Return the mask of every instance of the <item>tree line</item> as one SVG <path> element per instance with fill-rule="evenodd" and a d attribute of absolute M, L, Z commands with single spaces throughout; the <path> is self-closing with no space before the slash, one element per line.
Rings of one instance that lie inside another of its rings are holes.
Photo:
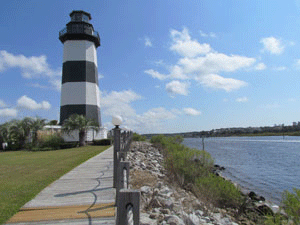
<path fill-rule="evenodd" d="M 38 146 L 40 144 L 38 141 L 38 131 L 43 129 L 45 125 L 56 125 L 59 123 L 55 120 L 47 121 L 48 120 L 39 117 L 31 118 L 33 117 L 26 117 L 22 119 L 14 119 L 10 121 L 4 123 L 0 125 L 0 143 L 2 143 L 2 149 L 8 148 L 13 150 L 24 149 L 30 145 L 30 147 Z M 65 120 L 61 127 L 61 131 L 70 134 L 72 131 L 77 130 L 79 131 L 79 146 L 84 146 L 85 144 L 86 134 L 88 129 L 98 130 L 99 128 L 98 124 L 93 120 L 89 119 L 82 115 L 74 114 Z M 60 140 L 62 141 L 62 137 Z"/>

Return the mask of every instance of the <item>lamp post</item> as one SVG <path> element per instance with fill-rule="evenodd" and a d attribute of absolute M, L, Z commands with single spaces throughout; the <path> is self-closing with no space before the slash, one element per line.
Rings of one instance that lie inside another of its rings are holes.
<path fill-rule="evenodd" d="M 116 188 L 117 184 L 117 179 L 118 161 L 118 153 L 120 150 L 120 130 L 122 130 L 118 127 L 122 124 L 122 117 L 120 116 L 113 116 L 112 118 L 112 122 L 115 127 L 114 130 L 114 172 L 113 183 L 113 187 Z"/>

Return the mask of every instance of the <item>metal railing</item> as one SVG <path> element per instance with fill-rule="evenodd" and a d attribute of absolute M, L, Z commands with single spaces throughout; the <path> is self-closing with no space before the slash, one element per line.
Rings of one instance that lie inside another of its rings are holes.
<path fill-rule="evenodd" d="M 130 162 L 126 161 L 127 153 L 129 150 L 132 139 L 133 133 L 130 131 L 122 131 L 118 126 L 114 130 L 114 186 L 116 189 L 116 200 L 117 212 L 116 225 L 139 225 L 139 213 L 140 195 L 140 191 L 136 190 L 132 190 L 128 189 L 129 185 L 129 176 Z"/>
<path fill-rule="evenodd" d="M 95 31 L 91 28 L 84 28 L 83 26 L 81 27 L 77 27 L 74 29 L 67 29 L 67 27 L 66 27 L 59 32 L 59 37 L 60 37 L 66 34 L 67 33 L 73 34 L 78 33 L 82 33 L 90 35 L 95 37 L 99 39 L 100 39 L 99 33 L 96 31 Z"/>

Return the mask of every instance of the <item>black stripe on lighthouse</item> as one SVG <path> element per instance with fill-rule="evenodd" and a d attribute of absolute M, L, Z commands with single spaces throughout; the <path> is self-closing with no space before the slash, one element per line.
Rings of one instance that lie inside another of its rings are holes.
<path fill-rule="evenodd" d="M 62 84 L 66 83 L 67 82 L 89 82 L 98 84 L 98 78 L 97 74 L 98 74 L 97 68 L 94 62 L 84 61 L 68 61 L 63 63 L 63 71 Z"/>
<path fill-rule="evenodd" d="M 100 109 L 99 107 L 94 105 L 89 105 L 84 104 L 80 105 L 67 105 L 61 106 L 60 111 L 60 121 L 64 121 L 66 119 L 71 115 L 76 113 L 77 114 L 81 115 L 85 115 L 86 117 L 94 120 L 101 126 L 101 122 Z"/>

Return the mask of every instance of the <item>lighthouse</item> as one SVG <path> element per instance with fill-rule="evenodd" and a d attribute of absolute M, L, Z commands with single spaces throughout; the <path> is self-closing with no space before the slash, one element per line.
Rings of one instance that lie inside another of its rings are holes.
<path fill-rule="evenodd" d="M 65 28 L 59 32 L 59 39 L 63 44 L 63 62 L 61 94 L 60 117 L 60 125 L 73 114 L 83 115 L 87 118 L 95 120 L 101 127 L 100 102 L 100 95 L 98 83 L 98 77 L 97 54 L 96 50 L 100 45 L 100 38 L 98 32 L 95 31 L 93 26 L 90 22 L 91 18 L 90 14 L 81 10 L 77 10 L 70 13 L 71 21 L 67 23 Z"/>

